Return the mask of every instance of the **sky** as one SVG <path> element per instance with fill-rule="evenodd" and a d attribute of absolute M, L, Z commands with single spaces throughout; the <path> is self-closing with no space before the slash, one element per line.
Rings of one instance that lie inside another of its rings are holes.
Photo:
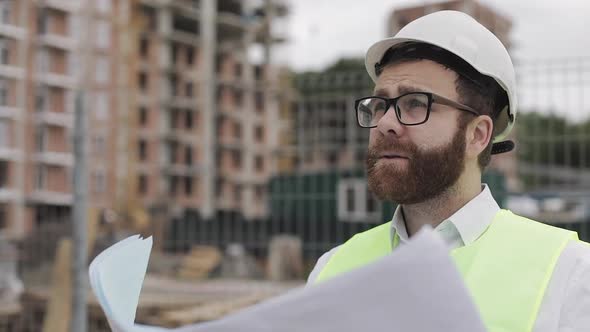
<path fill-rule="evenodd" d="M 532 64 L 532 60 L 557 59 L 557 67 L 566 62 L 570 69 L 537 69 L 532 76 L 527 70 L 532 67 L 521 66 L 522 74 L 518 78 L 519 109 L 561 114 L 574 121 L 590 119 L 590 98 L 586 97 L 590 95 L 590 0 L 478 0 L 511 20 L 513 24 L 510 38 L 512 43 L 511 56 L 516 63 Z M 343 57 L 363 57 L 367 49 L 375 42 L 386 37 L 386 21 L 394 9 L 442 1 L 431 0 L 284 0 L 290 5 L 290 16 L 281 24 L 276 26 L 277 30 L 288 38 L 288 42 L 274 51 L 274 62 L 287 66 L 294 71 L 321 70 Z M 580 72 L 578 65 L 580 57 L 584 57 L 584 70 Z M 566 83 L 573 80 L 575 85 Z"/>
<path fill-rule="evenodd" d="M 367 48 L 373 43 L 386 36 L 386 23 L 392 9 L 438 1 L 410 0 L 286 0 L 290 7 L 290 15 L 284 25 L 278 28 L 287 35 L 289 41 L 276 52 L 278 62 L 285 64 L 298 71 L 322 69 L 344 56 L 363 56 Z M 480 0 L 480 2 L 493 8 L 513 20 L 512 39 L 514 46 L 512 56 L 529 59 L 584 56 L 590 56 L 590 0 Z"/>

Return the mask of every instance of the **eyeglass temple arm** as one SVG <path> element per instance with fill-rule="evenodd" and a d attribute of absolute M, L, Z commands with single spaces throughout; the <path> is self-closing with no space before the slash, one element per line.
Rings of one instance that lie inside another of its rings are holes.
<path fill-rule="evenodd" d="M 472 113 L 477 116 L 481 115 L 474 109 L 468 106 L 454 101 L 438 95 L 432 93 L 433 98 L 433 102 L 449 106 Z"/>

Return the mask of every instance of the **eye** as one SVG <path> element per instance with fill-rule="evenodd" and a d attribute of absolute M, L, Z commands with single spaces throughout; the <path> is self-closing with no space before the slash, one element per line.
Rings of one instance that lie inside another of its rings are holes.
<path fill-rule="evenodd" d="M 428 109 L 428 96 L 421 94 L 409 94 L 404 96 L 400 99 L 398 103 L 400 108 L 404 111 L 408 112 L 421 111 Z"/>
<path fill-rule="evenodd" d="M 384 104 L 380 103 L 378 104 L 377 104 L 373 107 L 373 111 L 376 113 L 379 112 L 383 112 L 385 111 L 385 107 Z"/>
<path fill-rule="evenodd" d="M 412 108 L 417 108 L 426 107 L 427 105 L 425 102 L 417 98 L 413 98 L 408 101 L 407 106 L 411 107 Z"/>

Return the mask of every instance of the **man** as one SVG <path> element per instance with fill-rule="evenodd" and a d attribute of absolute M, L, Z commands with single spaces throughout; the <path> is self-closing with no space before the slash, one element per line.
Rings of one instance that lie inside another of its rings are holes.
<path fill-rule="evenodd" d="M 404 243 L 424 225 L 431 225 L 450 246 L 452 255 L 490 331 L 590 331 L 590 246 L 578 240 L 576 233 L 529 220 L 500 209 L 486 185 L 481 183 L 481 175 L 493 154 L 512 150 L 512 141 L 500 141 L 507 136 L 514 123 L 517 110 L 514 69 L 506 49 L 493 34 L 466 14 L 452 11 L 441 11 L 420 18 L 407 25 L 396 36 L 377 42 L 368 50 L 365 61 L 368 72 L 375 83 L 374 96 L 357 99 L 356 108 L 359 125 L 370 129 L 367 169 L 369 189 L 380 199 L 399 203 L 392 221 L 359 234 L 321 257 L 309 277 L 308 284 L 315 284 L 376 260 Z"/>

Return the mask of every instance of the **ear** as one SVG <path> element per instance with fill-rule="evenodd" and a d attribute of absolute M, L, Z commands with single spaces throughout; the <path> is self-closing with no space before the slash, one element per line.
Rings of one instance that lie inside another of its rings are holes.
<path fill-rule="evenodd" d="M 479 116 L 470 123 L 466 131 L 466 156 L 469 158 L 477 158 L 480 153 L 487 147 L 488 143 L 492 140 L 493 130 L 493 122 L 490 116 Z"/>

